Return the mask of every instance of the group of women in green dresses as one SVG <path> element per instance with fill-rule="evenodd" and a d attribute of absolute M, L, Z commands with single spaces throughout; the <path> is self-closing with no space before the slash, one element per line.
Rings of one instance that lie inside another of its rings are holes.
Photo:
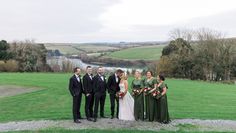
<path fill-rule="evenodd" d="M 170 122 L 170 120 L 168 110 L 167 97 L 166 93 L 167 89 L 167 86 L 164 81 L 165 81 L 165 77 L 162 75 L 158 75 L 157 78 L 154 78 L 152 72 L 147 70 L 146 74 L 146 78 L 142 78 L 140 71 L 136 71 L 134 76 L 135 78 L 132 82 L 131 84 L 132 92 L 134 99 L 134 115 L 136 120 L 140 120 L 145 121 L 143 120 L 152 121 L 158 121 L 158 122 L 166 124 Z"/>

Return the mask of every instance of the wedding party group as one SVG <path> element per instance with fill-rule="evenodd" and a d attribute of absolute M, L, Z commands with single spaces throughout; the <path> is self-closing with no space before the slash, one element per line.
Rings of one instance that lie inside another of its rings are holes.
<path fill-rule="evenodd" d="M 86 66 L 86 74 L 81 78 L 81 69 L 78 67 L 74 68 L 74 72 L 73 76 L 69 80 L 69 89 L 71 94 L 73 98 L 73 110 L 72 108 L 73 115 L 73 119 L 75 123 L 81 123 L 80 119 L 82 119 L 80 109 L 81 111 L 81 104 L 83 93 L 85 96 L 85 114 L 88 121 L 96 122 L 98 117 L 98 111 L 101 118 L 107 118 L 104 113 L 104 109 L 106 97 L 108 91 L 110 103 L 111 119 L 116 118 L 120 120 L 139 121 L 148 121 L 152 122 L 154 121 L 159 122 L 165 124 L 169 124 L 170 120 L 168 109 L 167 97 L 166 93 L 168 88 L 165 82 L 165 77 L 161 74 L 154 78 L 152 71 L 147 71 L 145 76 L 143 78 L 140 71 L 135 71 L 134 78 L 131 83 L 128 82 L 128 76 L 123 70 L 117 69 L 107 80 L 104 74 L 104 67 L 97 67 L 97 75 L 92 75 L 92 66 Z M 130 93 L 128 89 L 130 84 L 131 88 Z"/>

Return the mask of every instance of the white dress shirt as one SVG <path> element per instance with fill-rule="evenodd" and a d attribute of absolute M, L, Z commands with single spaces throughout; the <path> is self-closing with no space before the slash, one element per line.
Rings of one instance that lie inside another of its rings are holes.
<path fill-rule="evenodd" d="M 118 83 L 118 79 L 119 81 L 117 74 L 115 72 L 116 83 Z"/>
<path fill-rule="evenodd" d="M 80 77 L 79 76 L 75 74 L 76 77 L 78 82 L 80 82 Z"/>

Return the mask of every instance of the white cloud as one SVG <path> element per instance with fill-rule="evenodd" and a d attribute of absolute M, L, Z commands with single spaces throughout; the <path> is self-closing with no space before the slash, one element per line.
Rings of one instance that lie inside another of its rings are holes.
<path fill-rule="evenodd" d="M 234 16 L 236 9 L 236 0 L 85 0 L 18 0 L 0 0 L 1 5 L 0 12 L 1 19 L 0 26 L 0 39 L 5 39 L 9 41 L 16 39 L 21 40 L 28 38 L 33 38 L 40 42 L 85 42 L 108 41 L 146 41 L 163 40 L 168 39 L 168 33 L 171 29 L 180 27 L 187 28 L 207 27 L 219 30 L 225 32 L 230 36 L 236 36 L 236 23 L 236 19 Z"/>
<path fill-rule="evenodd" d="M 227 11 L 229 11 L 236 8 L 236 0 L 122 0 L 122 2 L 118 4 L 112 6 L 107 9 L 107 11 L 102 14 L 100 18 L 104 23 L 104 25 L 108 26 L 112 26 L 137 25 L 165 25 L 174 24 L 180 22 L 185 22 L 189 20 L 194 18 L 208 16 Z"/>

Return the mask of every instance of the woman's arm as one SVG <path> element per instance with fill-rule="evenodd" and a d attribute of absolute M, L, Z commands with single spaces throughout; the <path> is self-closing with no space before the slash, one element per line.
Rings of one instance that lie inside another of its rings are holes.
<path fill-rule="evenodd" d="M 135 89 L 133 88 L 133 84 L 134 80 L 133 80 L 130 87 L 131 87 L 131 90 Z"/>
<path fill-rule="evenodd" d="M 162 96 L 165 95 L 167 90 L 165 86 L 163 89 L 163 92 L 161 94 Z"/>

